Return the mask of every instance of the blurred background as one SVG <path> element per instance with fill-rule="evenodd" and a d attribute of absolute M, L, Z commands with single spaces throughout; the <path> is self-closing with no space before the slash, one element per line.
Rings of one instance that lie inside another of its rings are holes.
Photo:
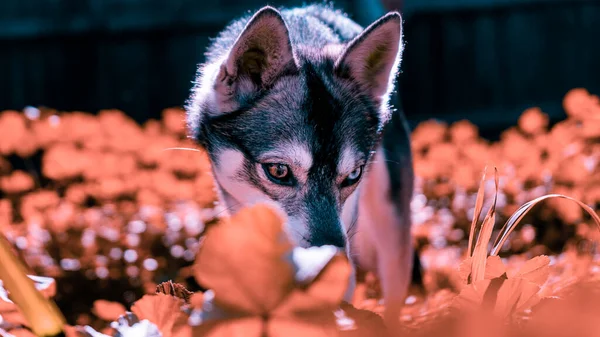
<path fill-rule="evenodd" d="M 583 87 L 594 93 L 600 92 L 600 45 L 597 41 L 600 33 L 600 1 L 590 0 L 339 0 L 334 3 L 364 27 L 390 9 L 403 12 L 406 46 L 399 84 L 399 102 L 413 126 L 424 119 L 437 118 L 450 122 L 466 119 L 479 126 L 482 136 L 495 139 L 501 131 L 514 124 L 523 110 L 531 106 L 538 106 L 549 115 L 551 122 L 564 118 L 561 100 L 569 89 Z M 182 105 L 187 97 L 197 64 L 203 62 L 206 45 L 230 20 L 268 4 L 275 6 L 294 6 L 303 4 L 298 0 L 201 0 L 2 0 L 0 4 L 0 109 L 22 109 L 26 106 L 46 106 L 56 109 L 94 112 L 107 108 L 121 109 L 138 122 L 159 117 L 162 109 Z"/>
<path fill-rule="evenodd" d="M 218 216 L 209 162 L 202 152 L 165 150 L 190 146 L 180 108 L 188 97 L 198 64 L 203 62 L 207 43 L 232 20 L 266 5 L 291 7 L 303 4 L 298 0 L 0 0 L 0 232 L 10 240 L 19 256 L 30 266 L 30 273 L 56 278 L 57 286 L 55 299 L 70 323 L 105 328 L 112 319 L 89 309 L 102 299 L 130 305 L 146 293 L 155 293 L 156 285 L 172 279 L 193 291 L 200 290 L 192 270 L 200 234 Z M 412 144 L 417 181 L 413 205 L 413 233 L 424 271 L 423 283 L 429 295 L 443 289 L 460 290 L 456 268 L 466 245 L 482 169 L 488 164 L 496 165 L 501 173 L 497 223 L 503 222 L 525 202 L 549 193 L 563 193 L 600 209 L 600 98 L 600 0 L 339 0 L 334 3 L 364 27 L 392 9 L 403 13 L 405 48 L 395 105 L 402 107 L 413 129 Z M 532 211 L 503 247 L 501 254 L 558 254 L 566 247 L 596 249 L 596 245 L 582 243 L 600 240 L 600 233 L 587 227 L 591 220 L 576 204 L 549 203 Z M 375 281 L 364 292 L 371 301 L 379 297 Z M 488 174 L 487 206 L 495 187 Z M 52 109 L 94 113 L 57 113 Z M 449 124 L 426 121 L 434 117 Z M 0 332 L 7 327 L 0 317 Z"/>

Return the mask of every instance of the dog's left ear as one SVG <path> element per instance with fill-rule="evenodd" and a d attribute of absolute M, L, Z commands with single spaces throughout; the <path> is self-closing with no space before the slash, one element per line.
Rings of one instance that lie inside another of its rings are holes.
<path fill-rule="evenodd" d="M 356 81 L 376 99 L 380 99 L 390 91 L 399 64 L 403 47 L 402 40 L 402 19 L 399 13 L 392 12 L 379 19 L 368 27 L 349 44 L 335 63 L 335 71 L 338 76 Z"/>

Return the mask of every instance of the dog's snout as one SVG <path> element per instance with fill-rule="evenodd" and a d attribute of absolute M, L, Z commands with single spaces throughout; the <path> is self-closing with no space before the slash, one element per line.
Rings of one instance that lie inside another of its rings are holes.
<path fill-rule="evenodd" d="M 311 246 L 317 246 L 331 245 L 335 246 L 339 248 L 345 248 L 346 244 L 345 239 L 341 231 L 317 231 L 311 235 L 309 242 Z"/>

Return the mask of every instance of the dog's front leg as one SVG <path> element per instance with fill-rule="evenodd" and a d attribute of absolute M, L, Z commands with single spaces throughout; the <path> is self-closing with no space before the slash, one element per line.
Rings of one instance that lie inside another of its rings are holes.
<path fill-rule="evenodd" d="M 389 180 L 389 175 L 384 152 L 379 148 L 366 178 L 361 187 L 361 193 L 359 203 L 358 228 L 363 244 L 357 248 L 358 254 L 376 255 L 376 260 L 371 259 L 371 264 L 367 259 L 365 268 L 372 270 L 376 269 L 382 286 L 385 305 L 385 322 L 391 330 L 399 324 L 399 315 L 407 294 L 412 274 L 413 255 L 414 253 L 411 234 L 410 201 L 413 190 L 403 191 L 404 200 L 394 200 L 390 191 L 392 185 Z M 412 170 L 407 175 L 412 177 Z M 374 261 L 377 265 L 371 265 Z"/>

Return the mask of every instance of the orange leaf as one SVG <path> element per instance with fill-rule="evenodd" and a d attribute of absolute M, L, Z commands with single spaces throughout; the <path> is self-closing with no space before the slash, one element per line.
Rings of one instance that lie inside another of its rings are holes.
<path fill-rule="evenodd" d="M 483 202 L 485 191 L 484 189 L 487 170 L 487 166 L 486 166 L 483 173 L 478 190 L 477 195 L 476 202 L 474 210 L 473 217 L 470 229 L 469 238 L 467 249 L 468 255 L 467 253 L 468 258 L 472 256 L 473 243 L 474 241 L 476 224 L 479 219 L 483 206 Z"/>
<path fill-rule="evenodd" d="M 126 308 L 120 303 L 103 300 L 95 300 L 93 306 L 92 310 L 95 315 L 102 319 L 106 321 L 113 321 L 117 319 L 126 312 Z"/>
<path fill-rule="evenodd" d="M 473 258 L 470 256 L 461 261 L 460 265 L 459 263 L 458 271 L 459 275 L 462 281 L 466 284 L 468 284 L 469 277 L 471 273 L 472 269 Z"/>
<path fill-rule="evenodd" d="M 549 276 L 550 272 L 549 264 L 551 260 L 546 256 L 542 255 L 533 258 L 529 260 L 522 266 L 514 277 L 515 278 L 522 278 L 527 280 L 541 287 L 547 280 Z"/>
<path fill-rule="evenodd" d="M 292 247 L 283 230 L 284 216 L 267 205 L 256 205 L 241 210 L 235 215 L 207 229 L 207 233 L 201 246 L 194 267 L 195 277 L 201 285 L 214 291 L 217 301 L 223 305 L 257 315 L 264 315 L 274 309 L 292 290 L 294 281 L 294 270 L 289 260 L 292 253 Z"/>
<path fill-rule="evenodd" d="M 479 311 L 487 306 L 498 316 L 505 318 L 515 313 L 520 312 L 535 305 L 541 298 L 537 295 L 541 288 L 535 284 L 524 279 L 511 279 L 495 278 L 477 281 L 465 287 L 453 301 L 453 306 L 458 309 L 464 311 Z"/>
<path fill-rule="evenodd" d="M 491 279 L 499 277 L 506 273 L 506 268 L 504 264 L 501 259 L 497 256 L 488 256 L 486 262 L 484 275 L 484 279 Z M 458 271 L 462 281 L 466 284 L 471 271 L 473 257 L 470 257 L 465 259 L 460 263 Z"/>
<path fill-rule="evenodd" d="M 500 257 L 496 256 L 488 256 L 487 259 L 484 278 L 487 279 L 491 279 L 499 277 L 506 273 L 506 268 Z"/>
<path fill-rule="evenodd" d="M 483 222 L 482 226 L 473 254 L 473 261 L 471 275 L 471 281 L 474 282 L 484 279 L 487 259 L 487 248 L 490 241 L 495 222 L 495 215 L 498 192 L 498 172 L 496 167 L 494 173 L 495 181 L 494 179 L 495 187 L 495 193 L 493 202 Z"/>
<path fill-rule="evenodd" d="M 141 320 L 146 319 L 154 324 L 161 332 L 163 337 L 176 336 L 185 336 L 188 332 L 189 327 L 187 323 L 188 317 L 180 308 L 185 304 L 184 300 L 172 296 L 159 293 L 155 295 L 146 295 L 134 303 L 130 310 Z"/>
<path fill-rule="evenodd" d="M 495 308 L 495 312 L 502 317 L 506 317 L 510 315 L 527 309 L 538 303 L 540 299 L 537 295 L 540 289 L 539 286 L 525 279 L 516 279 L 514 278 L 505 280 L 498 291 L 496 304 Z"/>
<path fill-rule="evenodd" d="M 345 255 L 338 253 L 322 271 L 314 281 L 306 288 L 295 288 L 287 298 L 273 311 L 273 315 L 277 317 L 299 315 L 301 316 L 313 312 L 324 313 L 333 321 L 333 311 L 338 307 L 341 302 L 348 285 L 348 281 L 351 274 L 350 266 Z"/>
<path fill-rule="evenodd" d="M 11 330 L 9 334 L 6 335 L 9 337 L 36 337 L 36 335 L 26 329 L 13 329 L 15 330 Z"/>
<path fill-rule="evenodd" d="M 307 336 L 316 337 L 335 337 L 339 335 L 335 321 L 331 322 L 328 317 L 325 317 L 321 315 L 312 315 L 311 319 L 300 320 L 286 317 L 273 319 L 269 321 L 267 328 L 267 332 L 266 336 L 271 337 L 303 337 Z M 330 313 L 331 319 L 334 314 Z"/>
<path fill-rule="evenodd" d="M 266 324 L 260 317 L 247 317 L 243 318 L 233 319 L 223 321 L 221 320 L 214 320 L 203 322 L 192 327 L 192 336 L 213 337 L 235 337 L 239 336 L 250 337 L 261 337 L 265 336 Z"/>

